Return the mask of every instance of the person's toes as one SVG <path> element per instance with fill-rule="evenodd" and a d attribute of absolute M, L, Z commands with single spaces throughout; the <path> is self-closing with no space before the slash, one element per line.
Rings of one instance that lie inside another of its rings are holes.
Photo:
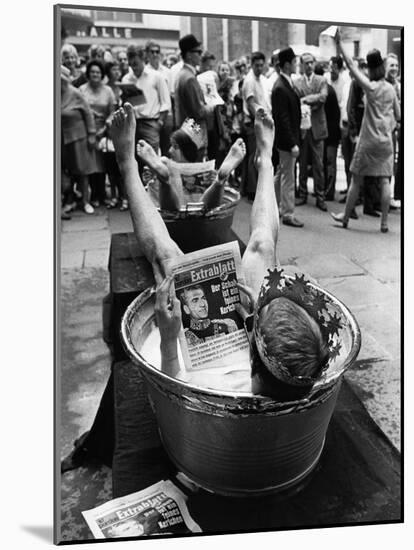
<path fill-rule="evenodd" d="M 124 104 L 124 108 L 127 119 L 131 120 L 131 119 L 134 115 L 134 113 L 133 108 L 131 104 L 127 102 L 127 103 Z"/>
<path fill-rule="evenodd" d="M 114 116 L 114 121 L 116 125 L 117 126 L 119 127 L 123 119 L 123 113 L 122 109 L 121 109 L 117 111 Z"/>
<path fill-rule="evenodd" d="M 256 112 L 256 115 L 258 118 L 262 118 L 264 116 L 265 112 L 263 108 L 264 107 L 259 107 Z"/>

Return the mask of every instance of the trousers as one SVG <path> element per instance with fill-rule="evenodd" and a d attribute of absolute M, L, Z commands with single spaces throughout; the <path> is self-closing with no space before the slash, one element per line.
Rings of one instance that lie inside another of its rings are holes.
<path fill-rule="evenodd" d="M 314 139 L 311 129 L 305 131 L 305 135 L 300 149 L 299 164 L 300 169 L 299 180 L 299 197 L 306 199 L 308 192 L 307 188 L 308 168 L 308 162 L 310 155 L 312 162 L 312 168 L 314 183 L 314 190 L 317 201 L 324 201 L 325 189 L 325 181 L 323 167 L 323 160 L 324 140 L 318 140 Z"/>
<path fill-rule="evenodd" d="M 275 177 L 275 182 L 276 194 L 278 201 L 280 217 L 284 218 L 292 218 L 294 213 L 295 199 L 295 182 L 294 171 L 296 159 L 292 156 L 290 152 L 278 150 L 279 156 L 279 162 Z"/>

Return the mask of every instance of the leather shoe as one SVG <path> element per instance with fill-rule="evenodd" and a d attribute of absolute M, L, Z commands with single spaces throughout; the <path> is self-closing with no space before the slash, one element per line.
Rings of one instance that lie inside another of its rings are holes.
<path fill-rule="evenodd" d="M 299 198 L 295 200 L 295 206 L 301 206 L 307 203 L 307 199 L 305 198 Z"/>
<path fill-rule="evenodd" d="M 327 211 L 327 207 L 324 201 L 317 201 L 316 203 L 316 207 L 325 212 Z"/>
<path fill-rule="evenodd" d="M 331 212 L 330 214 L 335 221 L 342 224 L 342 227 L 346 229 L 348 225 L 348 220 L 347 222 L 344 218 L 344 213 L 338 213 L 338 214 Z"/>
<path fill-rule="evenodd" d="M 297 218 L 293 217 L 288 217 L 290 218 L 283 218 L 282 222 L 285 226 L 286 225 L 294 227 L 302 227 L 304 226 L 303 222 L 299 221 Z"/>
<path fill-rule="evenodd" d="M 352 219 L 358 219 L 358 216 L 354 207 L 351 211 L 350 215 L 348 216 Z"/>

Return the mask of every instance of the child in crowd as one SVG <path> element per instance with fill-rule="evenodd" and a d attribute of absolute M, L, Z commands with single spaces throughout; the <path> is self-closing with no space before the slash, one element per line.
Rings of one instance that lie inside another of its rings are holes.
<path fill-rule="evenodd" d="M 159 202 L 162 209 L 173 211 L 178 210 L 182 205 L 183 199 L 180 195 L 181 176 L 174 168 L 174 163 L 199 163 L 203 161 L 202 154 L 203 146 L 199 126 L 191 119 L 186 119 L 182 126 L 171 135 L 170 141 L 169 158 L 158 156 L 150 145 L 143 140 L 139 141 L 137 145 L 137 154 L 148 166 L 157 177 L 160 184 L 159 193 Z M 238 139 L 231 147 L 218 172 L 211 170 L 208 174 L 207 180 L 210 185 L 200 198 L 200 202 L 204 203 L 206 209 L 209 210 L 220 205 L 222 200 L 225 184 L 230 174 L 243 160 L 246 150 L 243 139 Z"/>

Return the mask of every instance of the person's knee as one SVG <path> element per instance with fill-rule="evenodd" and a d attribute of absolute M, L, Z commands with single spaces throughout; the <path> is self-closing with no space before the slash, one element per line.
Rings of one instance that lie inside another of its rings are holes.
<path fill-rule="evenodd" d="M 270 259 L 275 256 L 275 252 L 277 235 L 273 234 L 271 230 L 265 230 L 261 228 L 252 232 L 252 233 L 249 239 L 248 248 L 249 252 L 259 256 L 264 259 Z"/>

